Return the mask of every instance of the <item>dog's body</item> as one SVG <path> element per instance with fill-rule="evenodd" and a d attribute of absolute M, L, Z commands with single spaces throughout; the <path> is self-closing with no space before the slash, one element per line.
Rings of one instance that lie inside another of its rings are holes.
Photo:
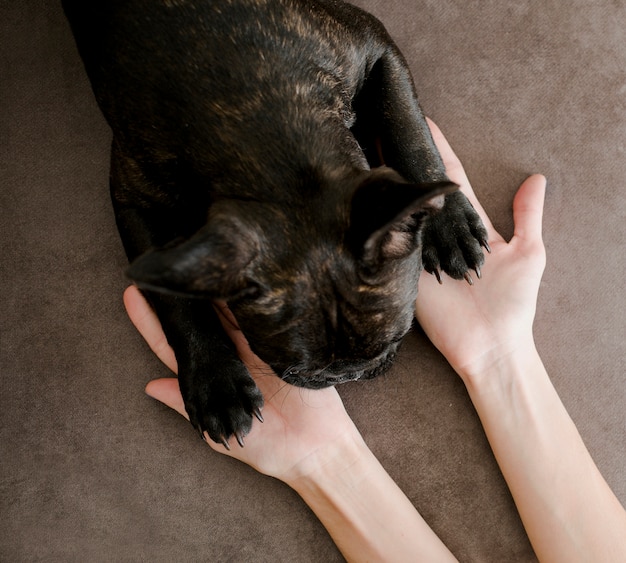
<path fill-rule="evenodd" d="M 348 4 L 333 0 L 64 0 L 64 6 L 100 106 L 113 131 L 111 189 L 119 230 L 132 265 L 129 274 L 149 295 L 178 359 L 180 386 L 193 425 L 223 443 L 233 434 L 241 441 L 262 405 L 262 396 L 222 330 L 211 304 L 213 299 L 226 299 L 254 351 L 288 382 L 314 388 L 379 374 L 389 365 L 412 320 L 421 265 L 438 275 L 439 267 L 458 280 L 482 264 L 486 233 L 471 205 L 448 180 L 417 101 L 410 75 L 402 57 L 377 19 Z"/>

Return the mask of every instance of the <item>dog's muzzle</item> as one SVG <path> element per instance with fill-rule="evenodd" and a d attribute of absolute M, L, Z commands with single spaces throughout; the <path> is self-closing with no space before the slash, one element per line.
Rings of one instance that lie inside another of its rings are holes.
<path fill-rule="evenodd" d="M 321 369 L 311 369 L 304 366 L 293 366 L 283 371 L 282 379 L 286 382 L 295 386 L 314 389 L 324 388 L 350 381 L 371 379 L 383 374 L 391 367 L 396 356 L 399 343 L 394 343 L 384 352 L 372 360 L 362 360 L 352 361 L 338 360 Z"/>

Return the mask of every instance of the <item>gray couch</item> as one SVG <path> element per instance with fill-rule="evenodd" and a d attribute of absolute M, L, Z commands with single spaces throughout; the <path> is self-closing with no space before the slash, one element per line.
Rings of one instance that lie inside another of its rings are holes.
<path fill-rule="evenodd" d="M 0 3 L 0 241 L 2 248 L 0 439 L 0 561 L 246 561 L 325 562 L 342 560 L 327 533 L 297 495 L 285 486 L 207 448 L 184 419 L 142 394 L 147 380 L 168 374 L 127 320 L 122 306 L 125 260 L 108 199 L 107 175 L 110 134 L 97 108 L 59 4 L 43 0 Z M 511 201 L 520 182 L 533 171 L 549 178 L 544 228 L 548 262 L 540 293 L 536 323 L 537 345 L 555 385 L 605 477 L 622 502 L 626 502 L 626 38 L 624 1 L 544 1 L 360 0 L 356 3 L 380 17 L 409 60 L 426 113 L 438 123 L 463 161 L 477 193 L 498 229 L 508 238 L 512 234 Z M 462 383 L 418 329 L 406 340 L 395 368 L 377 381 L 344 385 L 339 391 L 369 446 L 443 540 L 465 562 L 533 562 L 534 555 Z"/>

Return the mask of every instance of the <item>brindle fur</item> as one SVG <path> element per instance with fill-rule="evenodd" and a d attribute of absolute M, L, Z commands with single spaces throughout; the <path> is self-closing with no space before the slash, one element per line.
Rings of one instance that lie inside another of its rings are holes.
<path fill-rule="evenodd" d="M 443 271 L 458 279 L 482 265 L 486 232 L 472 207 L 448 180 L 420 108 L 406 63 L 378 20 L 347 3 L 331 0 L 67 0 L 63 3 L 98 102 L 112 130 L 111 192 L 119 230 L 132 266 L 128 274 L 144 290 L 154 306 L 178 360 L 180 386 L 192 424 L 222 444 L 234 433 L 241 443 L 264 400 L 222 329 L 211 300 L 226 299 L 255 352 L 289 383 L 315 388 L 376 375 L 389 367 L 399 343 L 411 326 L 420 270 Z"/>

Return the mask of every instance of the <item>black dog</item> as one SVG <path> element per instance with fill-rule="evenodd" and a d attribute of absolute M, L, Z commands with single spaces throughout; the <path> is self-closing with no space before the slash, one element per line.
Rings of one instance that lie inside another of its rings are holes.
<path fill-rule="evenodd" d="M 390 365 L 399 343 L 411 326 L 421 268 L 439 276 L 440 268 L 454 278 L 471 280 L 467 270 L 480 271 L 487 234 L 472 206 L 448 179 L 420 108 L 406 63 L 378 20 L 361 10 L 337 0 L 64 0 L 64 6 L 98 102 L 113 131 L 111 189 L 117 222 L 131 265 L 129 276 L 148 294 L 178 359 L 180 386 L 192 425 L 223 444 L 234 434 L 241 445 L 255 415 L 261 419 L 262 396 L 222 330 L 211 303 L 216 298 L 227 300 L 253 350 L 290 384 L 319 388 L 381 373 Z"/>

